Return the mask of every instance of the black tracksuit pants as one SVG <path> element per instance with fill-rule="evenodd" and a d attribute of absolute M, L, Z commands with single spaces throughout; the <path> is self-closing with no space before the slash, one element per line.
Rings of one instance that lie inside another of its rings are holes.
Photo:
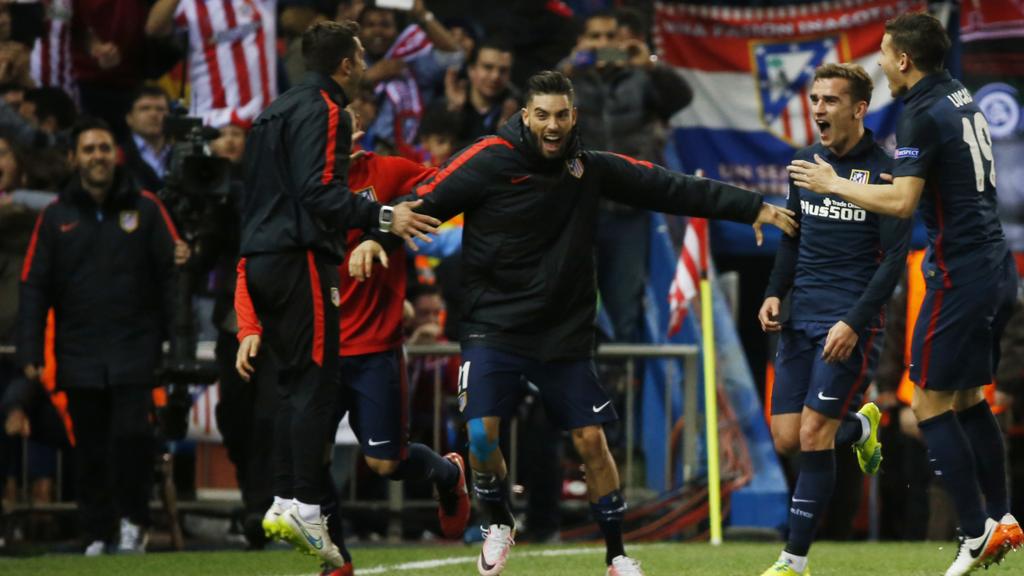
<path fill-rule="evenodd" d="M 278 393 L 280 400 L 275 418 L 274 473 L 274 495 L 311 504 L 320 503 L 326 491 L 322 469 L 335 416 L 339 384 L 338 361 L 339 334 L 337 261 L 311 251 L 274 254 L 260 254 L 247 257 L 246 271 L 248 286 L 253 305 L 263 327 L 263 340 L 279 369 Z"/>
<path fill-rule="evenodd" d="M 124 516 L 137 525 L 146 526 L 150 525 L 149 500 L 153 484 L 155 441 L 152 420 L 152 390 L 147 386 L 108 386 L 104 388 L 67 388 L 68 408 L 74 426 L 78 505 L 85 541 L 109 541 L 115 535 L 118 519 Z"/>

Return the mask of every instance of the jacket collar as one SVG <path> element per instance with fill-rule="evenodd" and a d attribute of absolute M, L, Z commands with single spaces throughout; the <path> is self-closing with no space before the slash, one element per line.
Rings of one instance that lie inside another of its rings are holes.
<path fill-rule="evenodd" d="M 120 167 L 116 167 L 114 181 L 106 199 L 102 206 L 97 206 L 93 199 L 81 184 L 81 179 L 78 172 L 73 174 L 68 185 L 64 190 L 64 194 L 70 201 L 83 206 L 107 209 L 114 209 L 122 204 L 137 191 L 133 189 L 131 181 Z"/>
<path fill-rule="evenodd" d="M 950 74 L 947 70 L 943 70 L 924 77 L 917 82 L 902 98 L 904 103 L 909 103 L 935 86 L 942 83 L 950 81 L 952 78 Z"/>
<path fill-rule="evenodd" d="M 340 107 L 348 106 L 349 100 L 346 94 L 340 85 L 330 77 L 318 72 L 308 71 L 303 78 L 302 84 L 309 85 L 326 92 Z"/>
<path fill-rule="evenodd" d="M 564 155 L 560 158 L 550 159 L 543 156 L 540 152 L 532 133 L 527 128 L 522 118 L 522 114 L 517 112 L 513 114 L 510 118 L 498 131 L 498 135 L 514 145 L 517 150 L 525 156 L 529 162 L 539 170 L 552 169 L 556 167 L 560 169 L 564 162 L 580 156 L 582 152 L 578 130 L 578 126 L 573 128 L 569 136 L 569 141 Z"/>

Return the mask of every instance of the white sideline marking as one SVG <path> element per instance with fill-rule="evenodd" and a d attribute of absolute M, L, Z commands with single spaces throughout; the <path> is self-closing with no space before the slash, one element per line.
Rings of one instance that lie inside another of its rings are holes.
<path fill-rule="evenodd" d="M 389 573 L 395 571 L 428 570 L 448 566 L 466 564 L 475 564 L 478 555 L 468 556 L 450 557 L 431 560 L 414 561 L 391 565 L 379 565 L 367 568 L 356 568 L 355 575 L 360 576 Z M 586 547 L 515 552 L 514 557 L 548 557 L 567 556 L 604 553 L 604 547 L 598 546 L 594 547 Z M 631 550 L 646 548 L 652 545 L 630 545 Z M 285 575 L 287 576 L 308 576 L 308 573 Z"/>
<path fill-rule="evenodd" d="M 396 571 L 425 570 L 460 564 L 472 564 L 476 562 L 478 556 L 452 557 L 432 560 L 416 561 L 387 566 L 380 565 L 364 569 L 356 568 L 356 576 L 388 573 Z M 515 557 L 542 557 L 563 556 L 604 553 L 604 549 L 600 547 L 553 549 L 537 551 L 527 551 L 514 554 Z"/>

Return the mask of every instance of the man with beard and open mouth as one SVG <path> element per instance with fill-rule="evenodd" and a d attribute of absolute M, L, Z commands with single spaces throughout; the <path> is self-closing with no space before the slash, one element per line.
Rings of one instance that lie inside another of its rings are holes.
<path fill-rule="evenodd" d="M 603 197 L 651 210 L 752 223 L 760 241 L 762 224 L 772 224 L 793 235 L 796 228 L 791 211 L 762 202 L 762 196 L 716 181 L 674 173 L 653 164 L 617 154 L 584 150 L 578 140 L 572 83 L 560 72 L 544 71 L 529 79 L 525 108 L 503 125 L 496 136 L 485 137 L 453 157 L 438 173 L 415 189 L 424 202 L 417 210 L 444 221 L 464 211 L 463 270 L 464 303 L 460 337 L 463 355 L 459 381 L 459 404 L 468 425 L 474 490 L 488 527 L 477 567 L 482 576 L 501 574 L 515 537 L 515 523 L 509 508 L 505 461 L 497 443 L 502 418 L 510 417 L 523 396 L 522 375 L 539 387 L 546 412 L 562 429 L 571 431 L 573 442 L 584 463 L 592 511 L 606 539 L 608 575 L 642 575 L 639 563 L 624 554 L 622 522 L 626 507 L 616 466 L 606 442 L 602 424 L 618 419 L 610 398 L 598 381 L 593 355 L 596 302 L 594 251 L 598 200 Z"/>

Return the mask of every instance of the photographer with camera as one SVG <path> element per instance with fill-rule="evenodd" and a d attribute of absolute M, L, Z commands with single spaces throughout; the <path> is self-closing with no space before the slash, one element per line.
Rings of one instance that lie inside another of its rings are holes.
<path fill-rule="evenodd" d="M 100 119 L 81 119 L 71 132 L 72 161 L 77 171 L 66 190 L 38 216 L 21 273 L 17 350 L 26 378 L 38 380 L 42 365 L 47 311 L 54 308 L 58 389 L 67 392 L 69 412 L 75 424 L 76 461 L 87 465 L 79 465 L 77 497 L 89 555 L 100 554 L 117 531 L 115 523 L 120 516 L 120 552 L 144 552 L 153 469 L 152 388 L 174 307 L 176 286 L 175 243 L 178 234 L 162 203 L 153 194 L 137 188 L 116 164 L 116 148 L 112 129 Z"/>
<path fill-rule="evenodd" d="M 683 78 L 669 68 L 657 64 L 644 40 L 630 35 L 614 12 L 597 12 L 586 18 L 575 51 L 559 66 L 571 79 L 575 88 L 581 139 L 591 147 L 619 153 L 650 162 L 663 164 L 662 151 L 666 142 L 665 125 L 671 116 L 689 104 L 693 93 Z M 613 325 L 615 342 L 636 342 L 641 324 L 643 295 L 647 274 L 647 255 L 650 218 L 647 211 L 605 201 L 600 204 L 598 235 L 598 280 L 602 301 L 607 308 Z"/>

